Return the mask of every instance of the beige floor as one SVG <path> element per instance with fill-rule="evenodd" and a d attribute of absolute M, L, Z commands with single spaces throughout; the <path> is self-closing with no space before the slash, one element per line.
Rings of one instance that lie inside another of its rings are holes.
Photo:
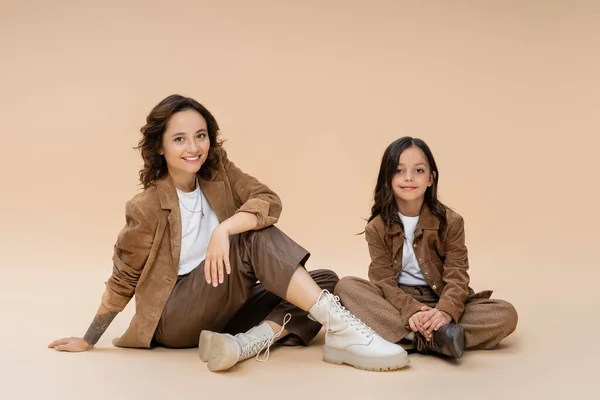
<path fill-rule="evenodd" d="M 0 0 L 0 172 L 0 399 L 152 399 L 223 398 L 256 399 L 359 398 L 421 399 L 566 399 L 597 398 L 600 320 L 598 314 L 599 261 L 598 171 L 600 82 L 600 2 L 581 0 L 470 0 L 417 2 L 396 0 L 216 1 L 155 0 L 151 1 Z M 495 351 L 468 353 L 459 364 L 413 354 L 410 368 L 392 373 L 371 373 L 321 362 L 322 335 L 307 349 L 274 349 L 267 363 L 248 361 L 226 374 L 210 374 L 193 351 L 137 351 L 112 348 L 110 341 L 124 330 L 133 311 L 131 307 L 114 321 L 94 352 L 62 355 L 45 347 L 54 338 L 84 334 L 96 310 L 111 266 L 112 245 L 124 221 L 124 203 L 137 189 L 139 128 L 151 107 L 170 92 L 189 95 L 206 104 L 220 120 L 232 160 L 280 193 L 285 207 L 279 226 L 313 252 L 310 268 L 332 268 L 342 275 L 365 276 L 369 258 L 363 237 L 353 235 L 363 229 L 381 154 L 389 142 L 405 133 L 421 137 L 431 145 L 440 167 L 442 200 L 465 216 L 473 288 L 495 290 L 495 296 L 513 302 L 521 315 L 518 330 Z"/>
<path fill-rule="evenodd" d="M 330 365 L 321 361 L 322 332 L 309 348 L 274 348 L 269 361 L 260 363 L 252 359 L 243 363 L 226 373 L 212 374 L 199 359 L 196 350 L 125 350 L 112 347 L 109 341 L 125 328 L 131 309 L 118 317 L 94 351 L 77 354 L 58 353 L 44 348 L 55 337 L 81 335 L 95 309 L 100 277 L 89 265 L 76 268 L 56 265 L 52 268 L 4 269 L 0 286 L 3 326 L 1 339 L 3 392 L 16 399 L 99 399 L 184 398 L 218 396 L 229 398 L 275 399 L 280 398 L 304 399 L 310 396 L 349 396 L 354 399 L 369 396 L 400 396 L 408 398 L 430 398 L 440 396 L 459 399 L 535 399 L 589 397 L 595 388 L 598 346 L 593 333 L 598 330 L 597 311 L 591 305 L 594 296 L 580 293 L 593 293 L 592 285 L 557 284 L 545 297 L 531 288 L 528 282 L 509 281 L 506 275 L 495 286 L 498 296 L 510 299 L 519 309 L 521 318 L 517 332 L 494 351 L 467 352 L 460 362 L 456 363 L 429 356 L 411 355 L 411 365 L 404 370 L 385 373 L 359 371 L 350 367 Z M 528 270 L 543 269 L 541 265 L 527 265 Z"/>

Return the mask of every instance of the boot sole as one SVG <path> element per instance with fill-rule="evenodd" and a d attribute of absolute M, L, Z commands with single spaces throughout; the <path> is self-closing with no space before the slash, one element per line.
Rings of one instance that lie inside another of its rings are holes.
<path fill-rule="evenodd" d="M 238 360 L 238 351 L 237 346 L 231 338 L 221 334 L 211 332 L 210 334 L 204 334 L 204 343 L 200 343 L 206 347 L 206 352 L 201 351 L 201 360 L 203 356 L 206 361 L 208 369 L 211 371 L 222 371 L 227 370 L 235 365 Z M 202 333 L 201 335 L 201 342 L 202 340 Z"/>
<path fill-rule="evenodd" d="M 216 333 L 209 331 L 202 331 L 200 335 L 199 342 L 199 356 L 202 362 L 207 362 L 211 347 L 212 347 L 212 338 Z"/>
<path fill-rule="evenodd" d="M 390 371 L 400 369 L 408 365 L 409 361 L 408 354 L 406 353 L 392 356 L 373 358 L 355 355 L 341 350 L 335 349 L 325 346 L 324 349 L 323 360 L 329 363 L 339 365 L 346 364 L 361 370 L 374 371 Z"/>

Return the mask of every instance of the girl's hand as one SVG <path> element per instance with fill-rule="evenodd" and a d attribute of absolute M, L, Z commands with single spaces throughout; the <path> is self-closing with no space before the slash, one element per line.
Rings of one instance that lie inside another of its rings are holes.
<path fill-rule="evenodd" d="M 424 307 L 421 307 L 420 311 L 412 315 L 409 319 L 409 325 L 411 329 L 413 332 L 417 332 L 421 331 L 422 324 L 422 320 L 424 316 L 427 311 L 431 310 L 431 308 L 427 306 L 422 306 Z"/>
<path fill-rule="evenodd" d="M 452 319 L 449 314 L 443 311 L 438 310 L 436 307 L 426 312 L 422 320 L 422 326 L 423 334 L 427 340 L 431 339 L 434 331 L 437 331 L 441 327 L 450 323 Z"/>
<path fill-rule="evenodd" d="M 219 283 L 223 283 L 224 279 L 224 269 L 228 275 L 231 273 L 231 269 L 229 261 L 230 237 L 229 232 L 220 224 L 213 232 L 208 246 L 204 269 L 205 277 L 208 284 L 212 283 L 213 287 L 217 287 Z"/>
<path fill-rule="evenodd" d="M 91 350 L 94 346 L 87 343 L 84 339 L 75 337 L 69 337 L 56 340 L 47 346 L 48 348 L 52 348 L 57 351 L 76 352 L 81 352 Z"/>

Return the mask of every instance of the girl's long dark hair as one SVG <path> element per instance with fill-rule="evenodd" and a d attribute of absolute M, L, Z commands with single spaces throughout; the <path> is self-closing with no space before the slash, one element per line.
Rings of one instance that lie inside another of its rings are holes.
<path fill-rule="evenodd" d="M 439 233 L 443 232 L 446 225 L 446 208 L 438 199 L 438 188 L 439 172 L 433 155 L 428 145 L 421 139 L 406 136 L 396 140 L 388 146 L 384 153 L 382 158 L 378 177 L 374 193 L 374 203 L 371 210 L 371 215 L 368 221 L 371 221 L 380 214 L 387 228 L 396 223 L 402 225 L 400 218 L 398 214 L 398 210 L 391 184 L 392 179 L 397 172 L 399 160 L 401 153 L 408 148 L 415 146 L 421 149 L 425 155 L 432 173 L 435 172 L 432 185 L 426 189 L 424 203 L 440 221 Z"/>

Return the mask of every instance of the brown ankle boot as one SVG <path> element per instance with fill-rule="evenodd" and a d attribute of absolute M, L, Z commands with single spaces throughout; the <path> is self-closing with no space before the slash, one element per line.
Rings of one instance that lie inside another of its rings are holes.
<path fill-rule="evenodd" d="M 419 333 L 415 333 L 415 339 L 417 350 L 422 353 L 432 352 L 455 358 L 461 358 L 464 352 L 465 346 L 465 340 L 464 331 L 461 324 L 449 324 L 441 327 L 433 333 L 433 340 L 429 342 Z"/>

